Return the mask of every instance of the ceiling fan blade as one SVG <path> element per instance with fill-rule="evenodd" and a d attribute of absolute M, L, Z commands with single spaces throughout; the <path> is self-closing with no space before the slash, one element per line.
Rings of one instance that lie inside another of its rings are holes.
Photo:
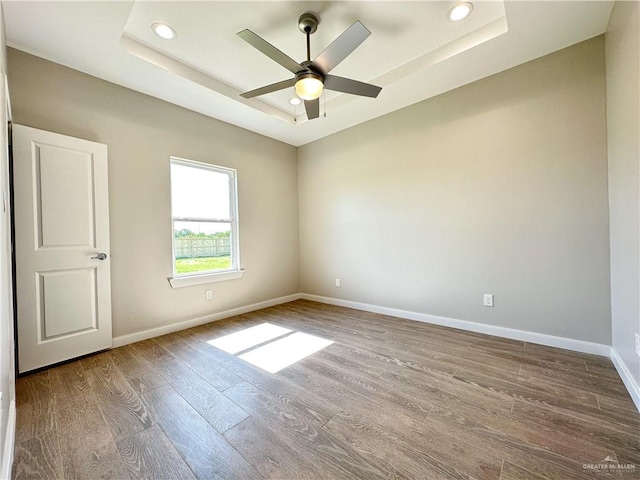
<path fill-rule="evenodd" d="M 241 38 L 251 45 L 276 62 L 293 73 L 297 73 L 305 69 L 297 62 L 260 37 L 256 34 L 249 30 L 246 29 L 236 34 Z"/>
<path fill-rule="evenodd" d="M 295 85 L 295 78 L 294 78 L 268 85 L 254 90 L 243 93 L 240 95 L 244 98 L 251 98 L 273 92 L 281 90 Z"/>
<path fill-rule="evenodd" d="M 338 76 L 326 75 L 324 82 L 325 89 L 346 93 L 374 98 L 376 98 L 382 89 L 381 87 Z"/>
<path fill-rule="evenodd" d="M 304 100 L 306 114 L 308 120 L 314 119 L 319 117 L 319 106 L 320 102 L 318 98 L 314 100 Z"/>
<path fill-rule="evenodd" d="M 361 22 L 357 21 L 347 29 L 326 48 L 318 56 L 313 62 L 313 66 L 317 68 L 325 74 L 333 69 L 359 46 L 371 33 Z"/>

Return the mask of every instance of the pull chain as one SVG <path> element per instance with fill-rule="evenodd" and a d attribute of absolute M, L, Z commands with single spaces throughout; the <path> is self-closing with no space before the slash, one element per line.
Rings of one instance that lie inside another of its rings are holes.
<path fill-rule="evenodd" d="M 327 117 L 326 110 L 326 94 L 323 90 L 322 98 L 323 104 L 323 115 L 325 119 Z"/>

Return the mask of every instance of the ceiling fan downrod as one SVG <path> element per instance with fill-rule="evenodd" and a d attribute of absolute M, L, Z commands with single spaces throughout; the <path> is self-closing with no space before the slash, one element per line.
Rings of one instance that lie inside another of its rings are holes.
<path fill-rule="evenodd" d="M 316 32 L 318 25 L 320 21 L 318 17 L 314 14 L 310 12 L 305 12 L 299 17 L 298 26 L 300 31 L 306 36 L 307 58 L 307 62 L 311 63 L 310 54 L 310 35 Z"/>

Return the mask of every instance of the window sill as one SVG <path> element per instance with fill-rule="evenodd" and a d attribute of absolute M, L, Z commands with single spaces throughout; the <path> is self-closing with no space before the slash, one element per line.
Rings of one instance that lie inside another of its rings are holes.
<path fill-rule="evenodd" d="M 236 270 L 217 273 L 212 273 L 196 275 L 183 276 L 170 278 L 168 280 L 172 288 L 177 288 L 198 285 L 217 282 L 238 279 L 242 277 L 244 273 L 244 269 L 240 270 Z"/>

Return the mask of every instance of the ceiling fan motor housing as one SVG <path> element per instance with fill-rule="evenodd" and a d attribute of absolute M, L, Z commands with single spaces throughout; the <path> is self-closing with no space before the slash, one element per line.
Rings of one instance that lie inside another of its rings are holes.
<path fill-rule="evenodd" d="M 302 74 L 309 73 L 322 77 L 324 77 L 324 72 L 323 72 L 314 65 L 313 66 L 313 62 L 309 61 L 304 61 L 299 64 L 304 68 L 304 69 L 297 73 L 296 75 L 300 75 Z"/>
<path fill-rule="evenodd" d="M 313 12 L 307 12 L 302 14 L 299 18 L 298 23 L 298 27 L 300 31 L 304 34 L 312 34 L 316 32 L 318 25 L 320 21 L 318 17 Z"/>

